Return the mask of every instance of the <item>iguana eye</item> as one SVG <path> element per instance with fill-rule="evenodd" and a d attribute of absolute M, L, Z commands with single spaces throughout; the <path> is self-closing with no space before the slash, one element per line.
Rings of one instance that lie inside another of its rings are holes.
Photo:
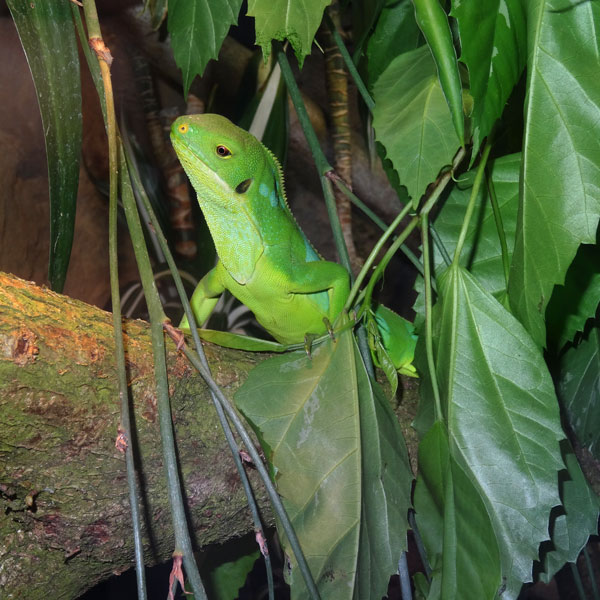
<path fill-rule="evenodd" d="M 187 123 L 182 123 L 182 124 L 178 126 L 178 129 L 179 133 L 184 134 L 186 134 L 188 131 L 189 127 Z"/>
<path fill-rule="evenodd" d="M 230 156 L 231 156 L 231 152 L 226 146 L 222 145 L 218 145 L 216 148 L 216 154 L 222 158 L 226 158 Z"/>

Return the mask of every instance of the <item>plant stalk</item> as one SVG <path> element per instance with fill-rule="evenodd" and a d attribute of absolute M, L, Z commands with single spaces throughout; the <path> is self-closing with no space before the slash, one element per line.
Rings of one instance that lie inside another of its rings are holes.
<path fill-rule="evenodd" d="M 120 303 L 118 264 L 117 216 L 118 176 L 119 178 L 117 132 L 110 68 L 112 58 L 102 39 L 94 0 L 86 0 L 84 7 L 88 27 L 90 47 L 95 51 L 98 61 L 94 63 L 89 52 L 89 48 L 85 48 L 89 64 L 99 64 L 102 84 L 102 88 L 97 88 L 101 100 L 107 131 L 109 154 L 109 266 L 113 324 L 120 404 L 121 408 L 120 425 L 117 441 L 117 448 L 125 454 L 129 500 L 131 511 L 136 567 L 136 579 L 138 600 L 143 600 L 147 598 L 143 544 L 141 530 L 141 520 L 133 454 L 128 387 L 125 360 Z M 82 24 L 79 12 L 74 8 L 76 23 Z M 82 36 L 82 27 L 78 33 Z"/>
<path fill-rule="evenodd" d="M 185 509 L 177 465 L 174 434 L 171 413 L 166 362 L 166 354 L 163 330 L 163 324 L 166 320 L 155 283 L 142 229 L 129 178 L 125 157 L 120 157 L 121 173 L 121 188 L 123 204 L 150 317 L 158 412 L 166 475 L 175 536 L 174 556 L 182 556 L 186 573 L 196 600 L 206 600 L 207 596 L 195 561 L 185 513 Z"/>

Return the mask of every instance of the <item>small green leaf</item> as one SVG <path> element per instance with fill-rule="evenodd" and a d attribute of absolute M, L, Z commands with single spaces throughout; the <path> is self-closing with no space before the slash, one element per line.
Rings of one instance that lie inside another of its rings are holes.
<path fill-rule="evenodd" d="M 475 2 L 453 2 L 450 14 L 456 18 L 461 42 L 461 61 L 467 66 L 469 73 L 470 91 L 475 105 L 472 112 L 474 145 L 472 157 L 476 157 L 482 140 L 489 134 L 495 122 L 501 115 L 510 94 L 520 77 L 526 63 L 526 28 L 524 5 L 520 0 L 479 0 Z"/>
<path fill-rule="evenodd" d="M 259 550 L 255 550 L 232 561 L 224 562 L 212 568 L 208 575 L 210 596 L 211 600 L 235 600 L 239 595 L 239 590 L 244 584 L 249 573 L 252 569 L 256 561 L 260 558 Z"/>
<path fill-rule="evenodd" d="M 383 305 L 379 304 L 374 311 L 370 314 L 369 333 L 375 334 L 381 341 L 380 345 L 385 349 L 385 354 L 394 367 L 401 373 L 408 376 L 417 376 L 412 364 L 417 337 L 413 324 L 396 313 Z M 372 318 L 376 322 L 371 327 Z"/>
<path fill-rule="evenodd" d="M 332 0 L 248 0 L 248 15 L 256 18 L 256 43 L 262 47 L 265 60 L 270 56 L 272 40 L 289 40 L 295 52 L 298 62 L 301 68 L 306 55 L 310 54 L 314 37 L 321 22 L 325 7 L 330 4 Z"/>
<path fill-rule="evenodd" d="M 556 349 L 561 349 L 567 342 L 572 341 L 576 333 L 584 330 L 586 322 L 595 315 L 600 301 L 600 246 L 582 245 L 578 250 L 577 254 L 567 273 L 564 285 L 556 286 L 546 312 L 549 345 L 551 342 Z"/>
<path fill-rule="evenodd" d="M 454 598 L 464 600 L 491 600 L 496 597 L 501 579 L 498 544 L 485 506 L 479 492 L 463 469 L 453 457 L 448 445 L 448 439 L 443 423 L 437 421 L 425 436 L 419 445 L 419 474 L 415 488 L 415 506 L 417 523 L 427 552 L 427 558 L 432 569 L 432 584 L 428 599 L 441 598 Z"/>
<path fill-rule="evenodd" d="M 600 4 L 596 2 L 583 2 L 566 5 L 560 0 L 531 0 L 526 2 L 528 30 L 527 96 L 526 100 L 521 185 L 522 193 L 517 234 L 508 288 L 511 307 L 538 345 L 544 346 L 546 339 L 544 316 L 554 285 L 562 282 L 580 244 L 595 242 L 600 210 L 600 91 L 597 79 L 600 68 L 597 33 L 600 28 Z"/>
<path fill-rule="evenodd" d="M 399 0 L 401 1 L 388 3 L 381 12 L 375 30 L 369 39 L 367 51 L 368 63 L 368 81 L 370 88 L 393 59 L 404 52 L 413 50 L 423 43 L 422 36 L 415 19 L 413 6 L 411 0 Z"/>
<path fill-rule="evenodd" d="M 354 59 L 356 63 L 363 52 L 363 47 L 374 25 L 381 13 L 383 8 L 390 1 L 382 0 L 354 0 L 351 4 L 352 16 L 352 25 L 354 48 Z"/>
<path fill-rule="evenodd" d="M 544 559 L 545 572 L 541 574 L 540 579 L 548 584 L 553 576 L 565 563 L 570 562 L 574 563 L 590 536 L 598 534 L 598 521 L 599 503 L 598 498 L 587 482 L 571 446 L 564 440 L 563 447 L 567 472 L 561 472 L 560 488 L 563 511 L 554 520 L 551 527 L 553 549 L 547 553 Z"/>
<path fill-rule="evenodd" d="M 376 103 L 373 113 L 373 124 L 377 139 L 385 147 L 387 155 L 399 175 L 401 184 L 407 188 L 415 206 L 428 185 L 434 180 L 443 167 L 450 164 L 459 146 L 459 141 L 452 123 L 452 119 L 437 76 L 435 64 L 428 47 L 424 46 L 396 57 L 385 70 L 374 85 L 373 94 Z"/>
<path fill-rule="evenodd" d="M 589 449 L 596 458 L 600 460 L 600 329 L 596 326 L 591 329 L 577 346 L 570 348 L 561 356 L 559 370 L 558 392 L 569 424 L 581 445 Z"/>
<path fill-rule="evenodd" d="M 183 88 L 186 95 L 195 76 L 201 75 L 210 59 L 216 59 L 222 44 L 231 26 L 237 22 L 242 0 L 169 0 L 168 17 L 168 27 L 175 60 L 183 75 Z"/>
<path fill-rule="evenodd" d="M 46 0 L 33 2 L 29 0 L 8 0 L 8 5 L 15 23 L 28 61 L 35 85 L 42 119 L 47 154 L 50 204 L 50 237 L 49 278 L 52 288 L 58 292 L 62 292 L 67 272 L 73 240 L 82 138 L 81 93 L 78 47 L 69 3 L 61 0 Z"/>
<path fill-rule="evenodd" d="M 442 89 L 450 110 L 457 136 L 461 145 L 464 146 L 464 122 L 462 92 L 462 88 L 456 53 L 447 16 L 438 0 L 413 0 L 416 20 L 426 40 L 435 62 Z"/>
<path fill-rule="evenodd" d="M 390 397 L 395 397 L 398 386 L 398 372 L 386 350 L 381 338 L 375 319 L 372 315 L 368 315 L 367 320 L 368 343 L 374 365 L 383 370 L 390 387 Z"/>

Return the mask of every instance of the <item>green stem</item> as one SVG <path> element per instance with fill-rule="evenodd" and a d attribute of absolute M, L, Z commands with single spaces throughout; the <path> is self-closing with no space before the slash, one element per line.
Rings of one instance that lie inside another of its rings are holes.
<path fill-rule="evenodd" d="M 341 178 L 333 178 L 333 182 L 339 190 L 343 192 L 357 208 L 358 208 L 367 216 L 379 227 L 384 231 L 387 230 L 387 226 L 383 220 L 373 211 L 357 196 L 350 189 Z"/>
<path fill-rule="evenodd" d="M 351 280 L 353 278 L 350 260 L 346 244 L 344 238 L 337 210 L 334 193 L 331 182 L 325 174 L 320 177 L 329 219 L 338 255 L 341 263 L 348 272 Z"/>
<path fill-rule="evenodd" d="M 325 21 L 330 30 L 343 58 L 349 73 L 353 79 L 362 98 L 371 113 L 375 105 L 375 103 L 367 89 L 339 33 L 327 11 L 325 13 Z"/>
<path fill-rule="evenodd" d="M 571 571 L 572 576 L 575 582 L 575 584 L 580 600 L 587 600 L 587 597 L 578 568 L 576 563 L 569 563 Z"/>
<path fill-rule="evenodd" d="M 121 169 L 121 189 L 124 208 L 140 276 L 146 299 L 150 318 L 158 412 L 165 469 L 175 537 L 175 545 L 174 554 L 182 554 L 184 567 L 195 598 L 205 600 L 207 596 L 202 583 L 195 560 L 187 523 L 177 464 L 167 376 L 166 353 L 163 330 L 163 324 L 166 320 L 155 283 L 142 229 L 127 171 L 126 159 L 122 156 L 120 161 Z"/>
<path fill-rule="evenodd" d="M 284 50 L 283 51 L 278 43 L 274 49 L 289 93 L 308 144 L 312 153 L 314 161 L 321 176 L 328 172 L 334 169 L 328 162 L 321 148 L 316 134 L 312 126 L 299 89 L 296 82 L 288 60 Z"/>
<path fill-rule="evenodd" d="M 99 63 L 95 58 L 87 42 L 87 37 L 80 14 L 79 8 L 75 3 L 71 2 L 72 13 L 75 24 L 83 52 L 98 95 L 105 123 L 107 122 L 106 107 L 102 78 Z"/>
<path fill-rule="evenodd" d="M 319 173 L 331 227 L 336 247 L 341 263 L 351 275 L 352 270 L 337 211 L 335 199 L 330 180 L 327 176 L 328 172 L 333 172 L 333 168 L 328 162 L 321 148 L 305 107 L 300 91 L 297 85 L 285 52 L 277 46 L 276 51 L 282 74 L 308 144 Z"/>
<path fill-rule="evenodd" d="M 449 182 L 453 177 L 455 171 L 462 161 L 466 153 L 465 149 L 461 147 L 457 153 L 450 169 L 449 169 L 440 176 L 436 182 L 433 190 L 427 198 L 424 204 L 420 210 L 420 214 L 424 214 L 428 215 L 437 202 L 440 196 Z"/>
<path fill-rule="evenodd" d="M 446 266 L 450 266 L 452 260 L 448 253 L 448 252 L 435 228 L 433 224 L 430 224 L 430 231 L 431 237 L 433 242 L 440 254 Z"/>
<path fill-rule="evenodd" d="M 400 581 L 401 597 L 405 600 L 412 600 L 413 596 L 412 595 L 411 578 L 408 566 L 407 560 L 407 556 L 406 551 L 402 551 L 398 564 L 398 573 Z"/>
<path fill-rule="evenodd" d="M 370 305 L 373 291 L 376 283 L 382 275 L 389 262 L 399 247 L 405 240 L 419 222 L 419 217 L 414 217 L 401 234 L 390 247 L 378 265 L 370 279 L 365 292 L 365 300 L 360 315 Z M 419 212 L 422 215 L 428 215 L 431 210 L 439 198 L 452 177 L 453 172 L 460 163 L 465 154 L 464 148 L 461 148 L 454 159 L 452 167 L 439 177 L 432 192 Z M 403 212 L 407 210 L 408 204 Z"/>
<path fill-rule="evenodd" d="M 432 276 L 430 264 L 429 229 L 428 214 L 426 213 L 421 216 L 421 225 L 423 256 L 425 274 L 424 279 L 425 303 L 425 317 L 426 331 L 425 336 L 427 363 L 431 381 L 431 385 L 434 397 L 435 405 L 436 421 L 442 420 L 443 416 L 435 363 L 433 352 L 432 300 L 432 293 L 431 280 Z"/>
<path fill-rule="evenodd" d="M 506 238 L 503 222 L 491 174 L 486 171 L 486 179 L 489 196 L 501 248 L 501 254 L 506 286 L 508 287 L 509 274 L 510 268 L 510 263 Z"/>
<path fill-rule="evenodd" d="M 337 188 L 343 192 L 357 208 L 358 208 L 378 226 L 382 231 L 386 232 L 389 226 L 357 196 L 349 189 L 341 178 L 334 178 L 333 181 Z M 401 244 L 400 249 L 415 267 L 422 276 L 423 273 L 423 268 L 421 262 L 408 246 Z M 393 235 L 391 239 L 396 239 Z"/>
<path fill-rule="evenodd" d="M 117 190 L 113 182 L 118 183 L 118 166 L 115 161 L 116 157 L 109 147 L 109 169 L 110 175 L 109 194 L 109 265 L 113 326 L 115 341 L 115 354 L 117 367 L 119 394 L 121 408 L 120 421 L 122 432 L 125 438 L 125 456 L 129 497 L 133 527 L 138 597 L 139 600 L 145 599 L 147 595 L 139 503 L 139 499 L 136 481 L 132 442 L 129 400 L 122 329 L 122 319 L 120 303 L 118 264 L 117 221 L 118 213 Z M 114 110 L 111 98 L 107 115 L 107 123 L 109 134 L 109 146 L 111 142 L 116 146 Z"/>
<path fill-rule="evenodd" d="M 595 574 L 594 575 L 595 570 L 586 545 L 583 549 L 583 552 L 589 576 L 594 600 L 600 600 L 600 593 L 599 595 Z"/>
<path fill-rule="evenodd" d="M 87 50 L 86 56 L 91 69 L 96 73 L 95 79 L 106 125 L 109 151 L 109 264 L 113 325 L 120 405 L 120 429 L 119 436 L 123 435 L 129 499 L 131 512 L 135 554 L 137 593 L 139 600 L 147 599 L 143 544 L 141 530 L 141 517 L 139 507 L 139 496 L 136 481 L 132 442 L 129 401 L 120 304 L 118 264 L 117 216 L 118 210 L 118 179 L 119 175 L 117 130 L 109 62 L 101 53 L 97 55 L 98 60 L 94 61 L 85 39 L 79 11 L 74 8 L 74 17 L 77 24 L 82 45 Z M 89 36 L 101 40 L 101 32 L 94 0 L 85 0 L 84 7 Z M 97 80 L 98 70 L 102 81 Z"/>
<path fill-rule="evenodd" d="M 468 229 L 475 207 L 477 198 L 485 171 L 485 169 L 491 148 L 491 146 L 488 141 L 484 148 L 471 192 L 471 194 L 457 243 L 453 259 L 453 264 L 457 265 L 465 242 Z"/>
<path fill-rule="evenodd" d="M 419 217 L 413 217 L 400 235 L 396 239 L 385 253 L 384 256 L 377 266 L 367 285 L 365 292 L 365 299 L 360 313 L 357 318 L 371 305 L 373 292 L 376 284 L 382 276 L 385 269 L 401 244 L 407 239 L 419 222 Z"/>
<path fill-rule="evenodd" d="M 345 305 L 344 310 L 348 311 L 353 304 L 362 285 L 365 278 L 372 268 L 373 264 L 386 242 L 392 235 L 394 231 L 400 223 L 412 209 L 412 205 L 408 204 L 404 208 L 396 217 L 389 227 L 386 227 L 384 233 L 371 251 L 353 285 Z"/>

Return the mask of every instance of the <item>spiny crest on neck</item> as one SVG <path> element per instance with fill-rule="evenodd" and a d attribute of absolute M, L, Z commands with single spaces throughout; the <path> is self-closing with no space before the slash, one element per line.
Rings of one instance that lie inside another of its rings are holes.
<path fill-rule="evenodd" d="M 322 259 L 322 257 L 305 234 L 297 221 L 289 206 L 285 189 L 285 183 L 283 169 L 276 155 L 267 147 L 263 143 L 259 141 L 275 168 L 275 174 L 278 186 L 278 189 L 275 190 L 281 201 L 282 207 L 296 226 L 304 238 L 305 244 L 311 248 L 317 258 Z"/>
<path fill-rule="evenodd" d="M 266 146 L 261 142 L 259 142 L 269 158 L 273 164 L 275 168 L 275 174 L 277 181 L 278 185 L 278 189 L 275 190 L 280 196 L 287 210 L 291 214 L 290 208 L 289 207 L 285 190 L 285 183 L 283 169 L 278 159 L 274 153 Z"/>

